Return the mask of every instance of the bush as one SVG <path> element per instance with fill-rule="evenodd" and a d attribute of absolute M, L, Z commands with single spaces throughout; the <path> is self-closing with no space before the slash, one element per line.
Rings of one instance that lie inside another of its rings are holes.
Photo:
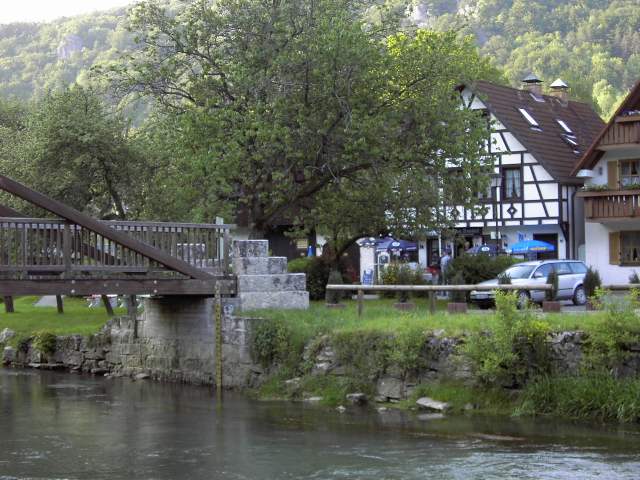
<path fill-rule="evenodd" d="M 601 279 L 598 270 L 588 267 L 583 282 L 583 287 L 585 291 L 587 298 L 594 297 L 596 291 L 601 285 Z"/>
<path fill-rule="evenodd" d="M 277 319 L 269 319 L 257 322 L 253 334 L 251 345 L 251 352 L 254 359 L 266 368 L 274 364 L 293 363 L 298 363 L 297 359 L 301 353 L 300 345 L 294 345 L 294 337 L 290 327 L 284 321 Z"/>
<path fill-rule="evenodd" d="M 37 332 L 33 339 L 32 346 L 37 350 L 44 354 L 49 355 L 53 354 L 55 352 L 56 342 L 56 337 L 54 334 L 47 332 Z"/>
<path fill-rule="evenodd" d="M 604 319 L 595 326 L 590 333 L 584 366 L 587 371 L 604 371 L 608 372 L 615 371 L 630 355 L 630 350 L 640 342 L 640 323 L 635 311 L 638 306 L 638 291 L 634 289 L 629 295 L 622 297 L 612 295 L 609 291 L 598 288 L 595 294 L 596 303 L 604 312 Z"/>
<path fill-rule="evenodd" d="M 334 290 L 326 290 L 326 303 L 331 304 L 338 304 L 343 297 L 343 292 Z M 342 284 L 343 280 L 342 276 L 340 272 L 336 270 L 332 270 L 329 276 L 328 280 L 328 284 Z"/>
<path fill-rule="evenodd" d="M 552 301 L 556 300 L 558 293 L 558 275 L 554 268 L 549 274 L 547 278 L 547 284 L 552 286 L 552 289 L 545 291 L 545 297 L 546 301 Z"/>
<path fill-rule="evenodd" d="M 549 351 L 546 339 L 551 327 L 545 322 L 536 320 L 529 309 L 518 311 L 518 301 L 516 292 L 496 291 L 495 298 L 498 323 L 491 332 L 479 332 L 472 334 L 463 349 L 471 360 L 474 371 L 480 383 L 491 386 L 516 387 L 524 385 L 527 379 L 540 374 L 547 374 L 550 368 Z"/>
<path fill-rule="evenodd" d="M 396 262 L 394 262 L 387 265 L 384 269 L 381 274 L 382 283 L 385 285 L 421 285 L 425 283 L 420 271 L 413 271 L 407 264 Z M 409 292 L 399 292 L 399 302 L 405 302 L 409 299 Z M 383 296 L 386 298 L 394 298 L 397 294 L 394 292 L 383 292 Z"/>
<path fill-rule="evenodd" d="M 451 292 L 450 298 L 452 302 L 459 303 L 465 303 L 467 300 L 467 292 L 459 290 L 455 290 Z M 451 278 L 450 285 L 465 285 L 465 280 L 460 270 Z"/>
<path fill-rule="evenodd" d="M 448 275 L 452 278 L 458 273 L 462 274 L 465 284 L 475 284 L 498 277 L 499 274 L 518 261 L 508 256 L 469 255 L 465 254 L 455 258 L 451 261 L 448 267 Z"/>
<path fill-rule="evenodd" d="M 328 282 L 331 269 L 330 264 L 322 257 L 301 257 L 288 262 L 288 271 L 292 273 L 306 273 L 307 288 L 311 300 L 321 300 L 325 298 L 326 292 L 326 286 Z"/>

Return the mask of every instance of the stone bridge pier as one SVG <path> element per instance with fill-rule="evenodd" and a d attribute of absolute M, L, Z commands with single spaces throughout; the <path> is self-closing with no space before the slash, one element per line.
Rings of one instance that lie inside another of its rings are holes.
<path fill-rule="evenodd" d="M 168 296 L 144 299 L 144 311 L 137 320 L 137 339 L 128 328 L 113 328 L 111 333 L 115 348 L 121 348 L 122 368 L 128 373 L 147 373 L 158 379 L 193 383 L 214 384 L 216 350 L 215 339 L 215 300 L 211 298 Z M 251 325 L 260 320 L 248 318 L 244 312 L 262 308 L 306 309 L 309 303 L 305 274 L 288 274 L 286 257 L 268 257 L 268 241 L 263 240 L 234 241 L 232 257 L 234 274 L 237 278 L 237 296 L 223 298 L 223 347 L 223 386 L 228 387 L 239 387 L 253 383 L 253 377 L 260 374 L 260 368 L 252 362 L 250 352 Z"/>

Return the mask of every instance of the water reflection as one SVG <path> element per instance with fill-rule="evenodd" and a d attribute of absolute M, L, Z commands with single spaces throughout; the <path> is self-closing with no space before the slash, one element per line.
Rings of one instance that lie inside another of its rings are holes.
<path fill-rule="evenodd" d="M 226 394 L 221 409 L 211 389 L 116 379 L 105 379 L 44 372 L 0 370 L 0 478 L 147 479 L 370 479 L 568 479 L 581 478 L 634 479 L 640 477 L 640 431 L 633 427 L 578 426 L 564 423 L 472 417 L 436 419 L 391 410 L 382 413 L 353 409 L 341 414 L 329 409 L 276 402 L 255 402 L 238 395 Z"/>

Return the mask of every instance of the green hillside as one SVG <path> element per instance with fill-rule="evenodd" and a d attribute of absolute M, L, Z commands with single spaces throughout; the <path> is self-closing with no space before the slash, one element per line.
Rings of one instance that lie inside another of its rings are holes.
<path fill-rule="evenodd" d="M 574 96 L 593 102 L 604 116 L 609 114 L 616 103 L 640 76 L 640 10 L 636 0 L 580 0 L 574 1 L 556 0 L 388 0 L 386 6 L 407 17 L 407 27 L 416 25 L 439 29 L 453 28 L 475 35 L 483 53 L 491 57 L 515 86 L 526 73 L 532 70 L 549 83 L 559 76 L 572 86 Z M 65 18 L 46 24 L 0 24 L 0 96 L 27 99 L 48 90 L 74 81 L 87 85 L 89 68 L 96 63 L 114 60 L 122 53 L 135 47 L 132 35 L 126 31 L 126 9 L 119 9 L 99 14 Z M 370 13 L 373 19 L 378 11 L 372 6 Z M 177 6 L 182 2 L 174 0 L 170 4 Z"/>

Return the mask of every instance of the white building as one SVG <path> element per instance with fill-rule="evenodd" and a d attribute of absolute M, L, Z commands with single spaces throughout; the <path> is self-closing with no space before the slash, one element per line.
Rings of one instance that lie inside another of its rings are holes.
<path fill-rule="evenodd" d="M 558 80 L 551 85 L 551 95 L 542 95 L 542 82 L 530 74 L 523 82 L 523 90 L 481 81 L 460 87 L 460 95 L 465 108 L 482 111 L 490 123 L 488 150 L 494 161 L 494 176 L 491 190 L 478 201 L 483 210 L 480 215 L 462 207 L 454 208 L 458 238 L 451 244 L 455 255 L 474 245 L 496 243 L 504 249 L 521 240 L 541 240 L 556 246 L 556 252 L 545 254 L 549 258 L 577 258 L 584 236 L 582 213 L 575 200 L 575 194 L 584 181 L 572 175 L 572 171 L 580 157 L 605 125 L 594 110 L 587 104 L 568 100 L 566 83 Z M 430 265 L 442 249 L 442 239 L 432 237 L 421 243 L 421 263 Z"/>
<path fill-rule="evenodd" d="M 603 283 L 628 283 L 630 275 L 635 271 L 640 272 L 640 82 L 638 82 L 605 127 L 592 143 L 573 171 L 577 178 L 586 179 L 585 191 L 578 194 L 584 201 L 586 263 L 599 270 Z"/>

